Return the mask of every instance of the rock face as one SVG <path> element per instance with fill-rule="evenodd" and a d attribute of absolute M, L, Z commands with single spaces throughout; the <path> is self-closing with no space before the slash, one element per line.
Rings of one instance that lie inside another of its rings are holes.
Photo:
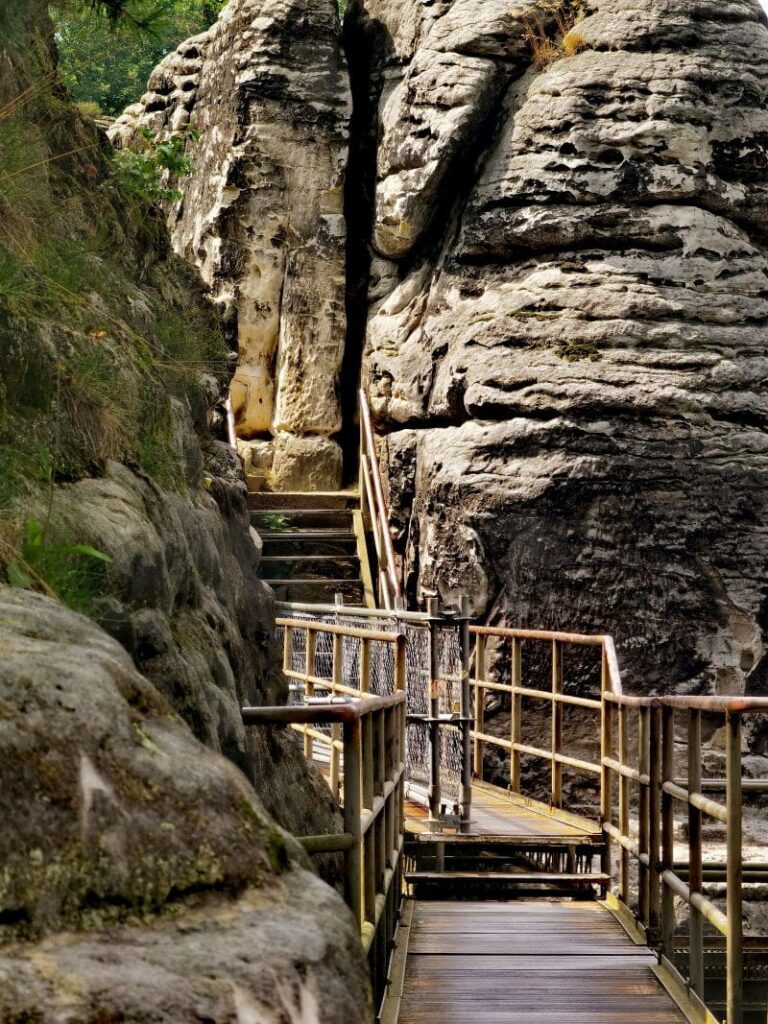
<path fill-rule="evenodd" d="M 301 835 L 335 829 L 339 814 L 323 780 L 307 766 L 298 745 L 281 733 L 245 732 L 239 715 L 242 704 L 281 703 L 287 696 L 273 637 L 274 617 L 271 592 L 258 578 L 259 551 L 250 527 L 242 469 L 234 453 L 217 439 L 217 404 L 233 370 L 221 328 L 193 270 L 171 252 L 162 220 L 146 202 L 122 191 L 107 142 L 68 103 L 56 82 L 51 28 L 42 1 L 20 4 L 5 34 L 0 92 L 0 166 L 24 170 L 0 196 L 0 261 L 16 284 L 0 298 L 0 581 L 26 562 L 44 586 L 93 615 L 124 645 L 138 667 L 181 714 L 200 741 L 231 759 L 249 778 L 282 826 Z M 86 544 L 112 559 L 95 580 L 83 560 L 73 560 L 70 547 Z M 45 290 L 53 264 L 64 276 Z M 34 101 L 15 104 L 34 84 Z"/>
<path fill-rule="evenodd" d="M 768 323 L 768 150 L 768 29 L 754 0 L 594 1 L 558 6 L 520 3 L 354 0 L 347 27 L 348 49 L 383 85 L 364 139 L 376 175 L 370 241 L 375 252 L 363 368 L 376 417 L 385 434 L 390 496 L 412 595 L 435 585 L 447 599 L 468 588 L 476 614 L 496 623 L 613 632 L 630 688 L 730 693 L 766 690 L 768 455 L 765 330 Z"/>
<path fill-rule="evenodd" d="M 94 624 L 43 596 L 0 587 L 0 788 L 4 826 L 0 840 L 0 945 L 16 944 L 0 953 L 0 1018 L 5 1022 L 60 1020 L 63 1014 L 89 1024 L 109 1020 L 215 1021 L 365 1021 L 367 1014 L 367 971 L 355 925 L 340 897 L 310 873 L 302 848 L 270 821 L 244 776 L 228 761 L 201 745 L 154 687 L 138 673 L 124 649 Z"/>
<path fill-rule="evenodd" d="M 233 0 L 210 31 L 183 44 L 153 72 L 147 94 L 116 123 L 109 134 L 118 145 L 140 145 L 142 128 L 162 138 L 192 128 L 185 148 L 196 170 L 185 187 L 185 198 L 168 212 L 174 249 L 198 267 L 236 333 L 240 357 L 231 392 L 237 430 L 246 450 L 253 438 L 260 455 L 253 479 L 281 490 L 314 486 L 332 490 L 341 483 L 341 449 L 333 438 L 342 428 L 339 390 L 345 331 L 345 223 L 343 215 L 343 186 L 350 101 L 335 0 Z"/>

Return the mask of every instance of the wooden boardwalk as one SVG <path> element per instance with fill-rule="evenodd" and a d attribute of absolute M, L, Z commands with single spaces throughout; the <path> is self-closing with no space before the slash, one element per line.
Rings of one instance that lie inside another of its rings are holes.
<path fill-rule="evenodd" d="M 499 789 L 484 783 L 474 782 L 472 786 L 472 803 L 470 836 L 473 840 L 505 837 L 516 840 L 534 839 L 540 841 L 574 842 L 579 843 L 603 840 L 598 823 L 572 815 L 554 816 L 543 806 L 532 801 L 510 795 Z M 406 805 L 407 830 L 413 834 L 422 836 L 428 834 L 427 811 L 420 805 L 408 801 Z"/>
<path fill-rule="evenodd" d="M 539 900 L 502 902 L 412 901 L 405 918 L 410 920 L 407 957 L 398 1024 L 684 1024 L 685 1018 L 651 971 L 656 960 L 646 947 L 634 944 L 608 910 L 598 903 L 576 903 Z"/>

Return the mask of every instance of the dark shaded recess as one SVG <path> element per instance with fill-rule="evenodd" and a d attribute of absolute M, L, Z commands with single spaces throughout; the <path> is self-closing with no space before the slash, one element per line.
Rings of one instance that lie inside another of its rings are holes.
<path fill-rule="evenodd" d="M 347 230 L 346 273 L 346 305 L 347 329 L 340 381 L 340 400 L 342 415 L 342 428 L 339 440 L 344 454 L 344 483 L 352 483 L 358 471 L 359 446 L 358 436 L 357 392 L 359 388 L 368 312 L 368 291 L 371 261 L 369 242 L 373 232 L 378 134 L 378 108 L 383 85 L 383 55 L 392 51 L 393 43 L 386 27 L 379 21 L 370 17 L 360 2 L 354 2 L 349 9 L 343 25 L 342 40 L 348 64 L 353 105 L 351 121 L 349 154 L 345 185 L 344 208 Z"/>

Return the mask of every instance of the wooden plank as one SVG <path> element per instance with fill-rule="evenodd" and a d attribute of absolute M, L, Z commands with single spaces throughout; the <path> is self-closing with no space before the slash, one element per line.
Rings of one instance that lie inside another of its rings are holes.
<path fill-rule="evenodd" d="M 605 907 L 600 905 L 539 900 L 535 901 L 415 902 L 411 919 L 409 947 L 399 1024 L 591 1024 L 684 1024 L 685 1018 L 651 971 L 656 959 L 646 947 L 634 943 Z"/>

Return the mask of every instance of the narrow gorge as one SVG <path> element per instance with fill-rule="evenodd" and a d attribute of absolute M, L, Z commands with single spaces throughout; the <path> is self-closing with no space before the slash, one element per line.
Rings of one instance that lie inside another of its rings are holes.
<path fill-rule="evenodd" d="M 344 901 L 341 856 L 310 857 L 295 837 L 324 837 L 344 829 L 337 799 L 288 728 L 245 728 L 241 708 L 290 703 L 249 495 L 354 491 L 358 472 L 358 387 L 366 391 L 374 420 L 397 561 L 409 608 L 434 595 L 486 625 L 613 635 L 628 693 L 768 697 L 768 19 L 757 0 L 350 0 L 341 15 L 336 0 L 229 0 L 211 26 L 162 58 L 137 101 L 105 126 L 78 111 L 60 76 L 53 2 L 24 0 L 0 9 L 0 810 L 0 1024 L 360 1024 L 373 1019 L 372 994 L 357 925 Z M 744 729 L 746 774 L 766 775 L 767 719 L 755 716 Z M 717 720 L 704 718 L 705 755 L 720 763 L 726 745 Z M 168 162 L 149 185 L 140 176 L 164 145 Z M 512 668 L 499 655 L 495 677 L 508 682 Z"/>

